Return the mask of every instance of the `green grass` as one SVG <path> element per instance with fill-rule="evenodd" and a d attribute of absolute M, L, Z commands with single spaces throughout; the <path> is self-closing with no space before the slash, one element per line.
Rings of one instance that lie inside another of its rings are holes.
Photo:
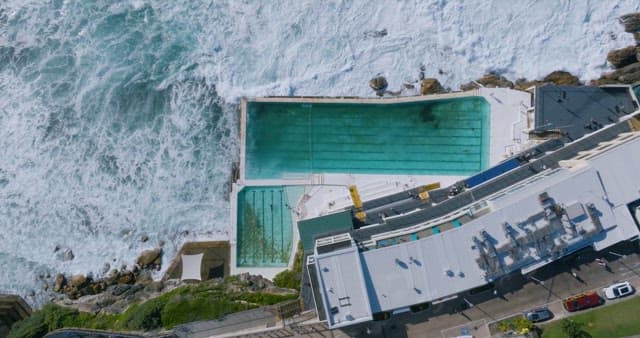
<path fill-rule="evenodd" d="M 183 286 L 143 303 L 131 305 L 124 313 L 115 315 L 92 314 L 52 304 L 48 304 L 29 318 L 15 324 L 10 333 L 9 338 L 39 338 L 48 332 L 65 327 L 69 327 L 121 331 L 149 331 L 161 328 L 170 329 L 177 325 L 194 321 L 218 319 L 224 315 L 297 298 L 297 294 L 287 295 L 278 295 L 259 292 L 228 292 L 225 285 L 210 285 L 206 283 L 194 286 Z"/>
<path fill-rule="evenodd" d="M 638 312 L 640 309 L 640 297 L 633 297 L 633 298 L 613 305 L 604 307 L 585 313 L 570 317 L 569 318 L 580 323 L 584 323 L 583 329 L 595 338 L 606 338 L 630 336 L 640 333 L 640 322 Z M 543 326 L 543 338 L 556 338 L 567 337 L 562 330 L 561 321 L 557 321 Z"/>

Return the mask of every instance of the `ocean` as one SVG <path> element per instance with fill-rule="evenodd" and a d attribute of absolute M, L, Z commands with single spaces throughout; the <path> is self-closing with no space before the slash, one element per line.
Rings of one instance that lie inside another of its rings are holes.
<path fill-rule="evenodd" d="M 276 95 L 346 95 L 375 96 L 366 82 L 378 73 L 387 77 L 391 91 L 401 88 L 404 82 L 416 82 L 422 65 L 427 77 L 435 77 L 452 89 L 489 71 L 497 71 L 514 80 L 519 77 L 536 78 L 561 68 L 588 80 L 607 70 L 606 52 L 629 45 L 634 41 L 615 20 L 619 15 L 640 10 L 637 1 L 442 1 L 242 1 L 121 1 L 5 0 L 0 5 L 0 292 L 23 294 L 31 305 L 40 305 L 51 296 L 42 289 L 47 277 L 60 272 L 101 274 L 107 263 L 112 268 L 131 265 L 139 252 L 163 244 L 165 268 L 184 241 L 229 239 L 228 181 L 232 163 L 238 159 L 238 98 L 245 96 Z M 64 259 L 70 250 L 75 258 Z"/>

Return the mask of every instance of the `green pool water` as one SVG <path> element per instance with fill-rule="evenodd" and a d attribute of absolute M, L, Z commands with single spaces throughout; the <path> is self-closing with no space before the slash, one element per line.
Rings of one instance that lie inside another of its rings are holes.
<path fill-rule="evenodd" d="M 238 193 L 237 218 L 237 266 L 246 267 L 278 267 L 287 266 L 292 247 L 292 227 L 291 206 L 295 206 L 298 199 L 304 191 L 304 187 L 262 186 L 260 187 L 245 187 Z"/>
<path fill-rule="evenodd" d="M 246 179 L 264 179 L 285 178 L 290 174 L 334 173 L 468 175 L 487 168 L 489 148 L 489 104 L 481 97 L 462 98 L 395 104 L 302 103 L 250 102 L 247 106 Z"/>

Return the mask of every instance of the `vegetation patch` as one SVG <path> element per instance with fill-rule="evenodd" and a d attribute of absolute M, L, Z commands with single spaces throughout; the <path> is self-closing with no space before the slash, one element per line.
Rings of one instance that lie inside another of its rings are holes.
<path fill-rule="evenodd" d="M 287 288 L 291 289 L 300 290 L 302 274 L 303 255 L 302 244 L 299 240 L 292 270 L 286 270 L 281 272 L 276 275 L 273 281 L 276 286 L 283 288 Z"/>
<path fill-rule="evenodd" d="M 640 298 L 634 297 L 630 299 L 608 306 L 592 310 L 588 312 L 571 317 L 570 320 L 560 321 L 555 322 L 542 326 L 543 333 L 542 338 L 571 337 L 588 337 L 599 338 L 622 337 L 635 335 L 640 333 L 640 322 L 637 314 L 640 307 Z M 568 325 L 564 322 L 573 322 Z"/>
<path fill-rule="evenodd" d="M 517 316 L 505 319 L 497 323 L 497 331 L 504 333 L 510 333 L 514 332 L 518 334 L 523 335 L 529 333 L 533 328 L 533 323 L 523 316 L 519 315 Z"/>
<path fill-rule="evenodd" d="M 184 286 L 175 289 L 158 297 L 131 306 L 122 314 L 112 315 L 88 313 L 53 304 L 48 304 L 27 319 L 13 325 L 9 338 L 39 338 L 54 330 L 67 327 L 121 331 L 150 331 L 163 328 L 170 329 L 177 325 L 194 321 L 219 319 L 226 314 L 242 311 L 265 305 L 272 305 L 280 302 L 298 298 L 297 294 L 278 295 L 261 292 L 230 292 L 226 285 L 234 280 L 233 278 L 224 283 L 216 284 L 203 283 L 195 286 Z"/>

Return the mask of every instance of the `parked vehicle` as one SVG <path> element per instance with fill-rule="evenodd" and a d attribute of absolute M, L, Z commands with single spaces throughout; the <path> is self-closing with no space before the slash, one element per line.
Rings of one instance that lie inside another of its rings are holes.
<path fill-rule="evenodd" d="M 553 314 L 549 309 L 545 307 L 546 308 L 540 308 L 534 309 L 525 313 L 525 315 L 526 319 L 534 323 L 539 322 L 545 321 L 550 319 L 553 318 Z"/>
<path fill-rule="evenodd" d="M 599 296 L 595 291 L 590 291 L 584 293 L 573 296 L 563 300 L 563 305 L 566 310 L 570 312 L 576 311 L 597 306 L 598 306 L 604 303 L 604 299 Z"/>
<path fill-rule="evenodd" d="M 603 289 L 604 296 L 608 299 L 612 299 L 624 297 L 630 295 L 635 291 L 628 281 L 616 283 L 608 287 Z"/>

